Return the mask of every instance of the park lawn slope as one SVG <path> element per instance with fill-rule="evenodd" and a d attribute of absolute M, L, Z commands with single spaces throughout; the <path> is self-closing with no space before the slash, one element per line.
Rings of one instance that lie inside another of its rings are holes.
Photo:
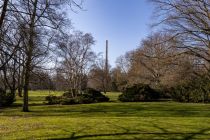
<path fill-rule="evenodd" d="M 30 108 L 31 112 L 27 113 L 21 112 L 21 102 L 20 98 L 17 99 L 16 104 L 12 107 L 0 110 L 0 140 L 25 139 L 72 139 L 76 140 L 89 139 L 120 139 L 178 139 L 190 139 L 210 139 L 210 104 L 195 104 L 189 103 L 189 104 L 170 102 L 155 102 L 129 103 L 124 103 L 117 101 L 118 93 L 110 93 L 106 94 L 111 98 L 110 102 L 105 103 L 101 103 L 63 106 L 59 105 L 53 105 L 51 106 L 43 104 L 45 96 L 50 94 L 46 91 L 34 91 L 30 93 Z M 60 95 L 62 92 L 56 92 L 55 95 Z"/>

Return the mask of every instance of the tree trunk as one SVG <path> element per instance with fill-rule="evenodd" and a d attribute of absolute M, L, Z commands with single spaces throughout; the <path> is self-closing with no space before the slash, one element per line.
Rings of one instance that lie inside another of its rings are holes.
<path fill-rule="evenodd" d="M 26 55 L 27 55 L 25 71 L 25 81 L 24 90 L 24 94 L 23 103 L 24 101 L 23 107 L 23 111 L 25 112 L 29 112 L 28 103 L 28 94 L 29 86 L 30 74 L 32 70 L 31 63 L 32 65 L 32 58 L 34 46 L 34 42 L 35 32 L 34 30 L 35 26 L 35 22 L 37 6 L 38 0 L 35 0 L 33 3 L 33 8 L 34 8 L 32 13 L 30 25 L 29 23 L 29 34 L 30 38 L 29 36 L 28 49 Z"/>
<path fill-rule="evenodd" d="M 9 0 L 4 0 L 3 8 L 1 13 L 0 22 L 0 30 L 2 28 L 3 22 L 6 15 L 7 7 Z"/>
<path fill-rule="evenodd" d="M 32 34 L 29 40 L 29 49 L 27 53 L 27 57 L 26 62 L 24 79 L 25 79 L 24 91 L 23 100 L 24 104 L 23 105 L 23 111 L 25 112 L 29 112 L 28 105 L 28 92 L 29 88 L 30 74 L 32 69 L 31 68 L 32 57 L 33 49 L 33 36 Z M 33 34 L 33 29 L 31 29 L 31 30 Z"/>
<path fill-rule="evenodd" d="M 24 96 L 23 101 L 23 111 L 25 112 L 29 112 L 28 103 L 28 95 L 29 81 L 30 76 L 31 64 L 31 56 L 28 56 L 28 58 L 26 64 L 25 80 L 24 90 L 24 94 L 23 98 Z"/>
<path fill-rule="evenodd" d="M 23 97 L 22 92 L 23 87 L 24 83 L 24 79 L 25 69 L 23 65 L 22 70 L 21 72 L 21 67 L 19 67 L 18 78 L 18 95 L 19 97 Z M 19 62 L 20 64 L 20 61 Z"/>
<path fill-rule="evenodd" d="M 21 88 L 22 84 L 19 88 L 18 86 L 18 95 L 19 97 L 23 97 L 22 92 L 22 86 Z"/>

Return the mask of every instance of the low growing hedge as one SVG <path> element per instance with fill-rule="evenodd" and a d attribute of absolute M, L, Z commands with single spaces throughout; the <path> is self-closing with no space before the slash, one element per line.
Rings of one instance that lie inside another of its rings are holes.
<path fill-rule="evenodd" d="M 148 101 L 154 101 L 159 99 L 160 97 L 160 93 L 153 89 L 148 85 L 144 84 L 135 84 L 135 85 L 128 87 L 122 92 L 124 93 L 119 96 L 119 100 L 123 102 L 131 102 Z"/>
<path fill-rule="evenodd" d="M 172 88 L 171 87 L 171 92 L 172 98 L 174 101 L 183 102 L 190 102 L 194 103 L 205 102 L 209 102 L 210 86 L 210 81 L 208 77 L 198 77 L 200 78 L 195 78 L 195 79 L 187 83 L 178 85 L 176 87 Z"/>
<path fill-rule="evenodd" d="M 89 88 L 85 90 L 77 94 L 78 95 L 73 97 L 71 92 L 66 92 L 61 96 L 51 96 L 53 95 L 48 96 L 45 98 L 48 103 L 46 104 L 51 104 L 49 105 L 56 104 L 61 104 L 65 105 L 78 104 L 85 104 L 101 102 L 105 102 L 109 101 L 109 98 L 104 95 L 100 92 L 94 89 Z"/>

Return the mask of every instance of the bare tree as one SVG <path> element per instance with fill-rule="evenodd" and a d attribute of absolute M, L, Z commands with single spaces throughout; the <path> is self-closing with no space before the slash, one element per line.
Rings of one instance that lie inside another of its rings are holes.
<path fill-rule="evenodd" d="M 91 47 L 94 43 L 94 40 L 91 34 L 85 34 L 81 32 L 77 32 L 74 34 L 70 35 L 66 34 L 62 36 L 59 39 L 57 43 L 58 43 L 58 47 L 59 49 L 58 53 L 60 61 L 60 70 L 63 74 L 65 78 L 68 82 L 69 89 L 67 90 L 71 90 L 74 95 L 72 96 L 76 96 L 77 92 L 81 91 L 82 87 L 81 88 L 82 83 L 86 76 L 89 71 L 91 64 L 94 60 L 95 56 L 96 55 L 92 52 Z"/>
<path fill-rule="evenodd" d="M 105 93 L 110 89 L 111 78 L 110 77 L 110 67 L 107 62 L 107 68 L 105 71 L 106 65 L 106 60 L 102 57 L 99 55 L 95 60 L 94 64 L 92 66 L 90 71 L 88 75 L 88 86 L 95 89 L 102 91 Z"/>
<path fill-rule="evenodd" d="M 22 24 L 22 33 L 24 33 L 23 50 L 25 55 L 24 70 L 24 98 L 23 111 L 27 112 L 28 110 L 29 112 L 28 105 L 28 92 L 30 79 L 30 75 L 37 62 L 43 61 L 39 59 L 41 56 L 45 56 L 48 54 L 51 43 L 52 45 L 52 40 L 53 36 L 52 31 L 58 30 L 64 25 L 66 20 L 64 12 L 59 9 L 63 9 L 61 7 L 65 4 L 72 4 L 76 5 L 76 2 L 72 0 L 60 1 L 37 0 L 32 1 L 28 0 L 17 0 L 16 5 L 12 4 L 14 8 L 13 12 L 14 12 L 16 16 L 15 16 L 19 23 Z"/>
<path fill-rule="evenodd" d="M 126 83 L 126 85 L 130 85 L 138 83 L 143 83 L 148 84 L 156 88 L 166 87 L 170 87 L 175 85 L 180 82 L 183 82 L 190 79 L 192 75 L 194 75 L 195 68 L 197 67 L 196 61 L 200 59 L 199 58 L 187 54 L 181 49 L 177 47 L 180 43 L 176 38 L 172 39 L 170 34 L 155 33 L 142 40 L 142 41 L 138 49 L 127 53 L 125 57 L 120 57 L 117 62 L 117 66 L 122 70 L 118 71 L 118 76 L 121 75 L 121 78 L 117 77 L 122 83 Z M 124 76 L 126 80 L 121 79 Z"/>
<path fill-rule="evenodd" d="M 0 86 L 4 85 L 5 89 L 9 87 L 13 93 L 18 88 L 19 97 L 21 96 L 22 88 L 24 89 L 24 98 L 23 111 L 29 111 L 28 106 L 28 92 L 31 72 L 36 68 L 37 70 L 43 63 L 44 59 L 48 56 L 49 52 L 52 47 L 52 41 L 56 32 L 60 31 L 68 21 L 68 25 L 70 23 L 65 14 L 63 7 L 67 4 L 74 12 L 76 8 L 82 9 L 83 0 L 62 0 L 57 1 L 47 0 L 14 0 L 16 1 L 9 0 L 5 0 L 0 2 L 0 74 L 3 84 Z"/>
<path fill-rule="evenodd" d="M 116 61 L 116 69 L 115 67 L 112 71 L 112 76 L 113 80 L 115 80 L 117 88 L 118 88 L 118 90 L 122 91 L 129 83 L 129 81 L 131 77 L 128 75 L 130 70 L 131 70 L 133 55 L 135 51 L 130 51 L 128 52 L 124 55 L 118 57 Z"/>
<path fill-rule="evenodd" d="M 10 11 L 12 10 L 11 5 L 12 1 L 6 0 L 2 2 L 0 2 L 0 28 L 0 75 L 3 82 L 1 84 L 1 88 L 5 90 L 5 91 L 10 90 L 11 94 L 15 95 L 16 86 L 16 78 L 18 65 L 19 65 L 17 61 L 18 58 L 17 51 L 21 49 L 20 48 L 19 46 L 21 42 L 22 37 L 18 34 L 17 27 L 17 25 L 15 21 L 13 13 Z"/>
<path fill-rule="evenodd" d="M 185 49 L 185 51 L 189 54 L 202 58 L 204 63 L 207 62 L 207 69 L 209 69 L 210 55 L 210 1 L 208 0 L 150 0 L 155 4 L 156 8 L 155 15 L 159 18 L 159 22 L 154 25 L 158 25 L 160 24 L 165 25 L 163 30 L 173 34 L 173 37 L 177 37 L 175 38 L 178 39 L 183 43 L 179 46 L 177 46 L 177 47 Z"/>
<path fill-rule="evenodd" d="M 116 67 L 112 69 L 110 74 L 111 76 L 111 83 L 112 83 L 111 87 L 112 91 L 123 91 L 123 89 L 127 86 L 129 78 L 128 76 L 127 78 L 127 73 L 124 73 L 121 69 L 121 68 L 117 66 L 118 67 Z"/>
<path fill-rule="evenodd" d="M 6 57 L 8 59 L 4 59 L 4 61 L 1 61 L 0 66 L 0 70 L 4 69 L 5 65 L 15 56 L 13 56 L 16 52 L 19 46 L 18 46 L 20 42 L 20 35 L 19 37 L 16 30 L 17 26 L 17 25 L 14 18 L 14 14 L 15 13 L 11 12 L 13 8 L 10 6 L 15 3 L 14 2 L 9 0 L 6 0 L 2 2 L 1 0 L 0 5 L 0 47 L 0 52 L 2 57 Z M 15 8 L 15 5 L 14 6 Z"/>

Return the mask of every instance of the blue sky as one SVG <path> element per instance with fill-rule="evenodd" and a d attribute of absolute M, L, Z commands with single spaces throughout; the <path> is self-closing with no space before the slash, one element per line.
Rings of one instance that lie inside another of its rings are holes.
<path fill-rule="evenodd" d="M 98 53 L 100 52 L 105 53 L 105 41 L 109 39 L 109 62 L 113 67 L 115 64 L 116 58 L 121 55 L 125 54 L 125 52 L 135 49 L 139 45 L 141 40 L 151 33 L 151 30 L 149 26 L 152 20 L 152 15 L 153 9 L 152 4 L 145 0 L 85 0 L 83 7 L 84 7 L 85 11 L 78 11 L 77 13 L 69 12 L 69 16 L 72 21 L 74 27 L 78 30 L 92 34 L 96 41 L 95 45 L 93 46 L 93 50 Z"/>

